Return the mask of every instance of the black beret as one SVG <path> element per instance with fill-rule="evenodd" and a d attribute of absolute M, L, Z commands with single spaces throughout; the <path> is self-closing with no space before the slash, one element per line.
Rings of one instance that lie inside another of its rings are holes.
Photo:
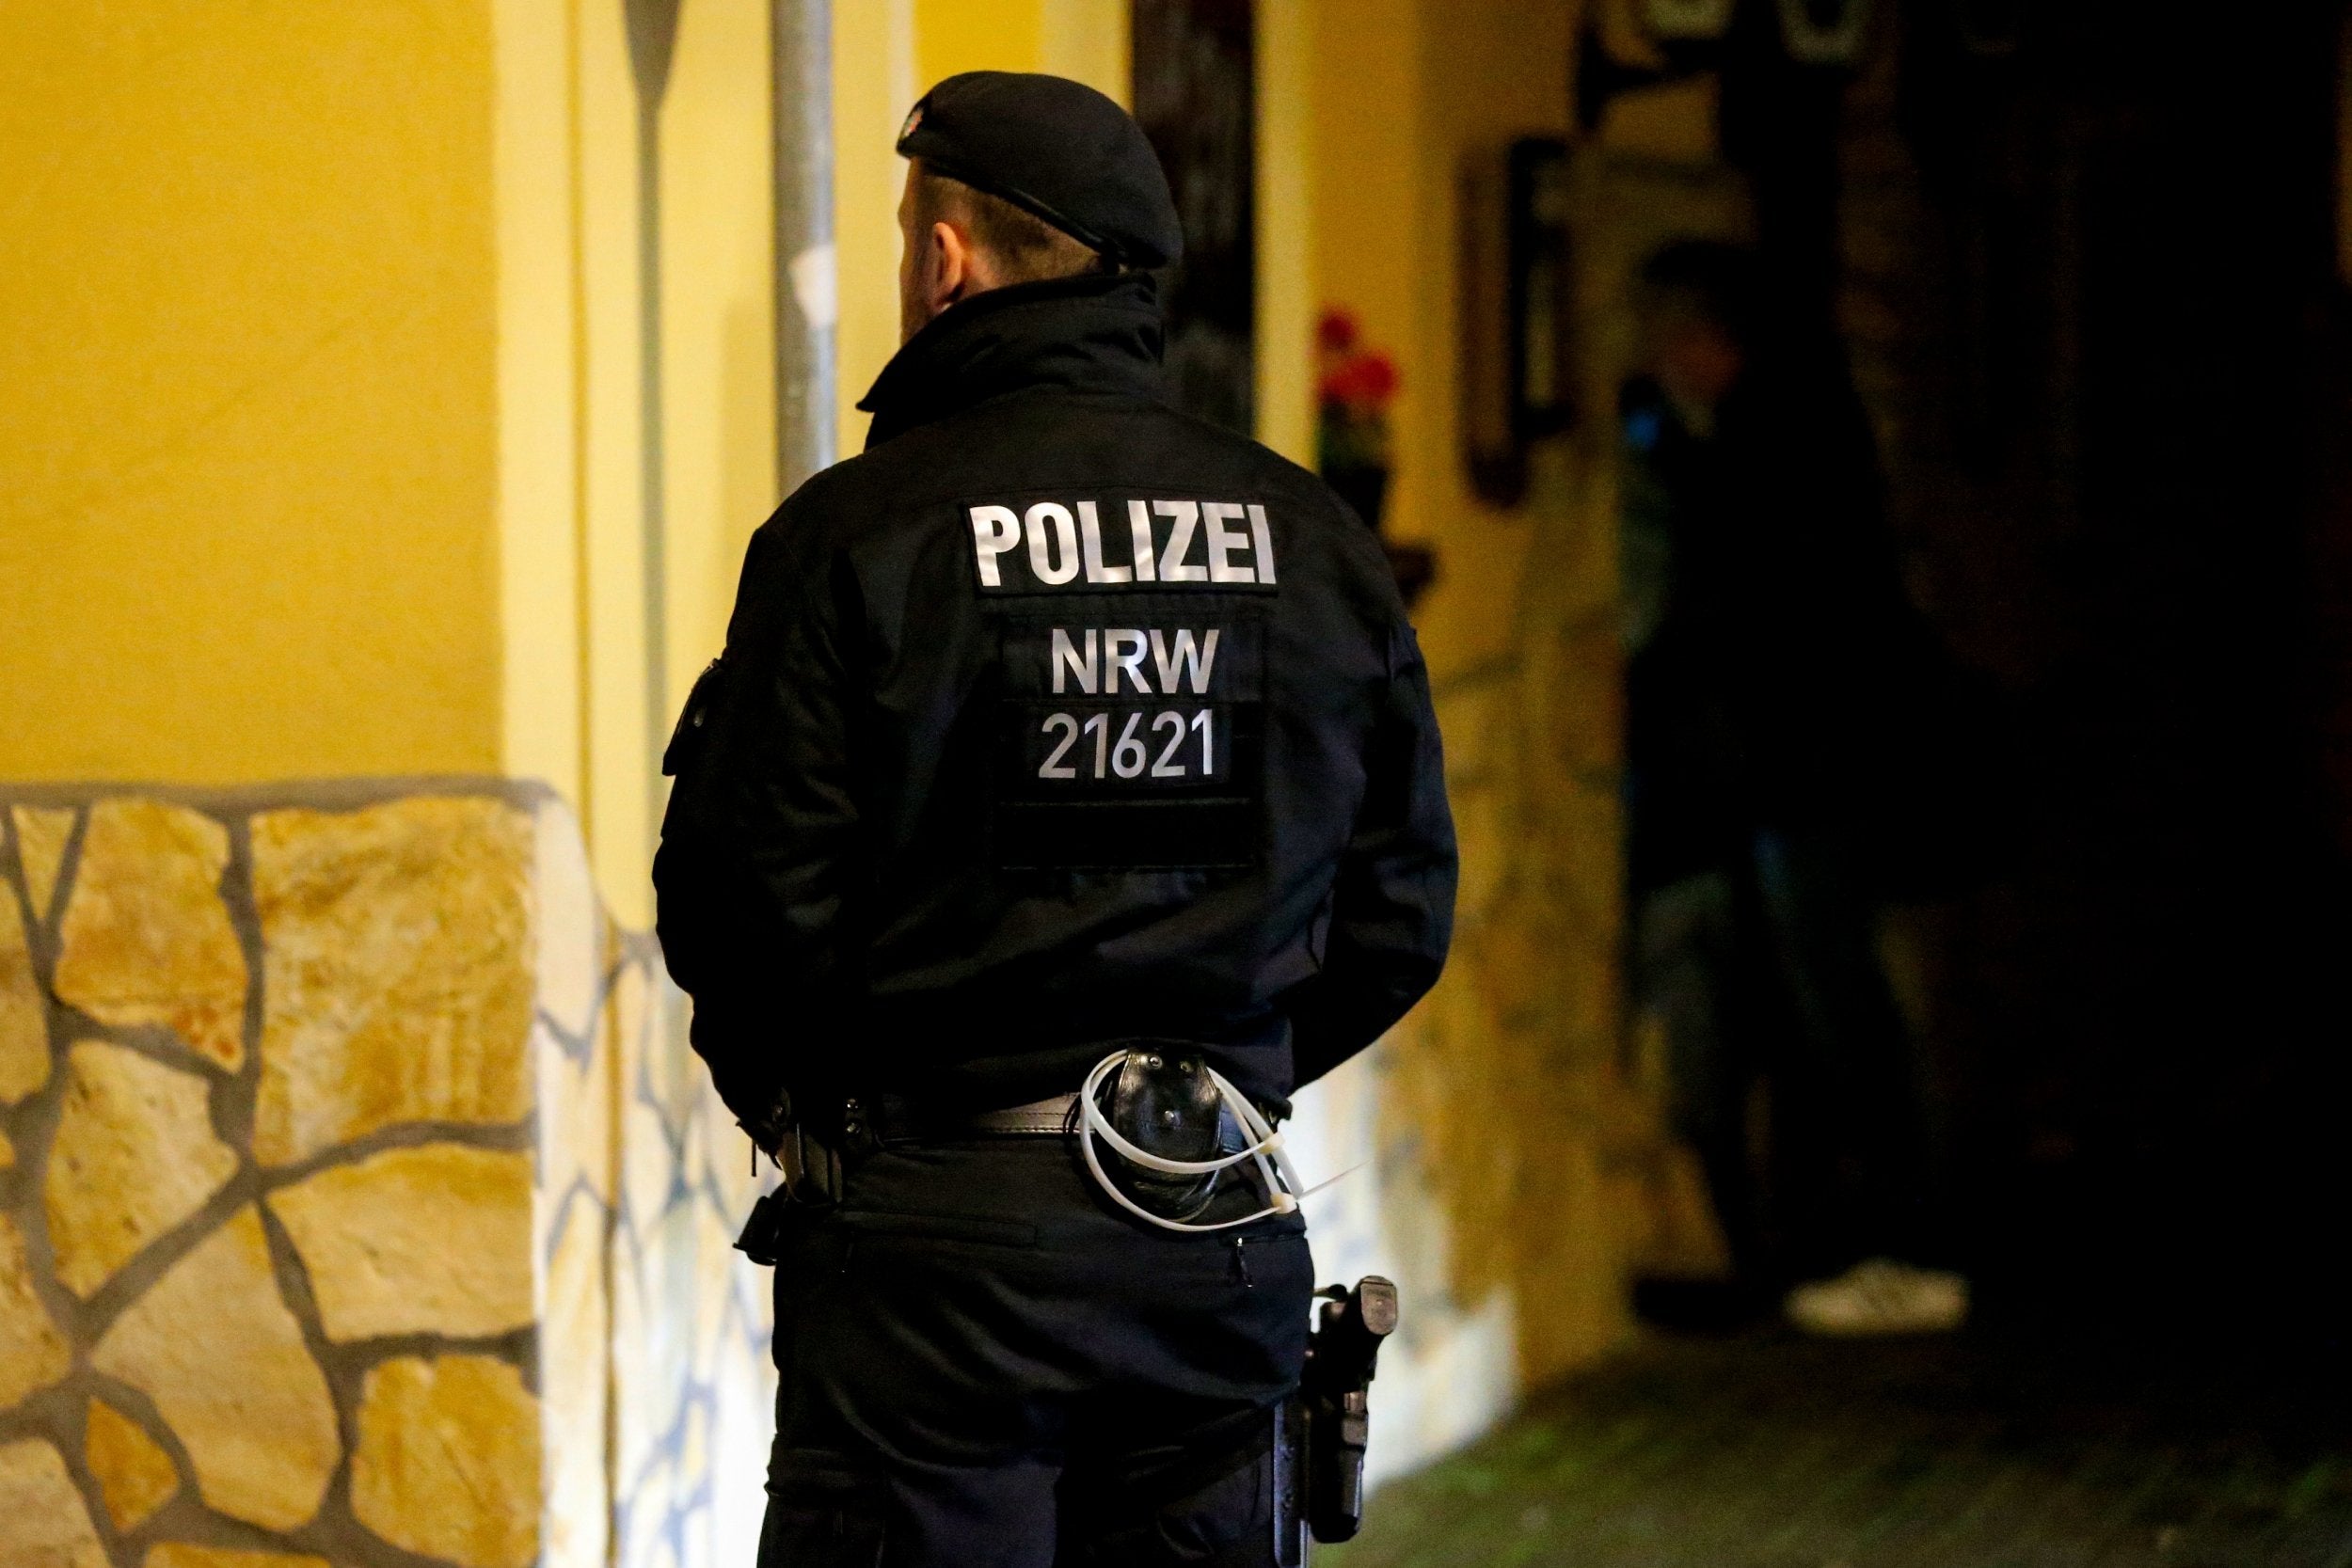
<path fill-rule="evenodd" d="M 1045 74 L 981 71 L 961 73 L 938 83 L 912 109 L 896 147 L 900 155 L 921 160 L 929 169 L 1001 198 L 1122 263 L 1152 268 L 1173 261 L 1182 252 L 1181 227 L 1164 170 L 1138 123 L 1114 101 L 1079 82 Z"/>

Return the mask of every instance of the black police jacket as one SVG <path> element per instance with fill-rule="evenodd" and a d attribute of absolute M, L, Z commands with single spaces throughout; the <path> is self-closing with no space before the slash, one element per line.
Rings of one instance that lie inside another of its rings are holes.
<path fill-rule="evenodd" d="M 866 451 L 804 483 L 751 541 L 723 656 L 695 687 L 665 763 L 676 777 L 655 867 L 659 934 L 672 975 L 694 999 L 693 1040 L 729 1105 L 755 1126 L 784 1090 L 816 1119 L 843 1095 L 889 1092 L 977 1110 L 1068 1092 L 1115 1040 L 1143 1037 L 1197 1042 L 1247 1093 L 1274 1101 L 1372 1042 L 1434 983 L 1448 947 L 1457 863 L 1424 667 L 1376 540 L 1316 478 L 1254 443 L 1176 412 L 1158 399 L 1161 324 L 1149 274 L 1017 285 L 956 304 L 901 349 L 862 405 L 874 413 Z"/>

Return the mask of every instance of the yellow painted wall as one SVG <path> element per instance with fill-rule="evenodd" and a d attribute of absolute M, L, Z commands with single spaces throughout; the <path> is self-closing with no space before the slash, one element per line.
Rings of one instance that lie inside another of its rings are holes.
<path fill-rule="evenodd" d="M 497 483 L 491 27 L 485 9 L 256 2 L 233 7 L 9 7 L 0 14 L 0 777 L 159 777 L 208 782 L 290 775 L 497 769 L 501 752 Z"/>
<path fill-rule="evenodd" d="M 646 875 L 664 796 L 657 757 L 691 679 L 721 646 L 745 541 L 776 504 L 768 20 L 764 0 L 696 0 L 683 7 L 652 148 L 658 168 L 660 352 L 659 469 L 646 443 L 644 222 L 639 178 L 645 133 L 620 0 L 495 0 L 501 79 L 498 111 L 501 512 L 503 619 L 503 769 L 550 782 L 578 805 L 605 897 L 623 920 L 642 925 L 651 916 Z M 648 504 L 648 472 L 659 471 L 658 504 Z"/>
<path fill-rule="evenodd" d="M 899 344 L 896 275 L 899 246 L 896 212 L 905 168 L 892 148 L 908 109 L 925 89 L 948 74 L 981 69 L 1048 71 L 1086 82 L 1123 103 L 1128 102 L 1130 45 L 1125 0 L 860 0 L 834 9 L 835 232 L 840 312 L 836 338 L 840 451 L 850 455 L 863 447 L 867 419 L 853 407 Z"/>
<path fill-rule="evenodd" d="M 720 639 L 744 538 L 774 504 L 766 10 L 762 0 L 696 0 L 685 8 L 662 121 L 664 603 L 647 614 L 641 388 L 636 103 L 618 0 L 488 0 L 437 7 L 12 8 L 0 15 L 0 776 L 228 781 L 306 775 L 504 771 L 548 779 L 581 805 L 614 906 L 635 919 L 660 798 L 653 768 L 666 718 Z M 660 631 L 667 658 L 659 690 L 647 682 L 647 637 Z"/>

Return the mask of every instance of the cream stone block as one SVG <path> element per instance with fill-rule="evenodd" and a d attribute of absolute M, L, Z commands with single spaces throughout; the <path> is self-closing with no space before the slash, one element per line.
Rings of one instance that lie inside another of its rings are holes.
<path fill-rule="evenodd" d="M 583 1182 L 601 1204 L 612 1203 L 616 1180 L 613 1048 L 610 1031 L 598 1024 L 592 1033 L 589 1057 L 583 1062 L 566 1053 L 543 1022 L 535 1024 L 532 1049 L 537 1079 L 537 1135 L 542 1186 L 550 1199 L 559 1199 L 578 1182 Z"/>
<path fill-rule="evenodd" d="M 228 832 L 219 823 L 192 810 L 135 797 L 102 800 L 90 808 L 75 883 L 65 913 L 54 982 L 57 996 L 104 1023 L 119 1025 L 167 1024 L 190 1047 L 232 1071 L 242 1063 L 247 974 L 245 957 L 217 890 L 230 854 Z"/>
<path fill-rule="evenodd" d="M 692 1361 L 697 1373 L 707 1378 L 717 1359 L 721 1337 L 728 1329 L 733 1294 L 731 1288 L 737 1263 L 744 1260 L 732 1244 L 740 1229 L 718 1212 L 707 1193 L 699 1191 L 692 1197 L 697 1292 L 694 1307 L 695 1331 Z"/>
<path fill-rule="evenodd" d="M 286 1164 L 385 1126 L 418 1120 L 499 1125 L 519 1121 L 530 1110 L 532 1085 L 526 1046 L 533 1006 L 530 898 L 534 828 L 528 815 L 494 799 L 421 797 L 344 813 L 291 809 L 252 818 L 254 892 L 269 973 L 262 1036 L 262 1068 L 254 1147 L 263 1164 Z"/>
<path fill-rule="evenodd" d="M 537 1006 L 564 1031 L 574 1037 L 585 1036 L 593 1025 L 602 977 L 602 913 L 577 818 L 562 800 L 549 800 L 539 806 L 534 818 L 533 883 L 537 934 L 535 956 Z"/>
<path fill-rule="evenodd" d="M 776 1378 L 772 1362 L 765 1353 L 764 1338 L 739 1332 L 724 1340 L 712 1377 L 714 1415 L 711 1441 L 717 1459 L 710 1477 L 714 1544 L 710 1563 L 717 1565 L 755 1563 L 766 1502 L 764 1466 L 745 1458 L 766 1454 L 772 1435 Z"/>
<path fill-rule="evenodd" d="M 13 1103 L 41 1089 L 50 1079 L 51 1060 L 45 1006 L 17 901 L 4 883 L 0 883 L 0 1103 Z"/>
<path fill-rule="evenodd" d="M 650 1341 L 663 1328 L 662 1302 L 648 1299 L 648 1280 L 654 1275 L 634 1230 L 621 1225 L 612 1231 L 609 1244 L 611 1288 L 612 1435 L 614 1473 L 624 1487 L 653 1460 L 662 1434 L 663 1403 L 646 1368 Z"/>
<path fill-rule="evenodd" d="M 632 1474 L 675 1432 L 693 1377 L 695 1323 L 701 1295 L 721 1284 L 704 1279 L 697 1271 L 696 1230 L 693 1206 L 679 1201 L 649 1225 L 638 1225 L 630 1249 L 615 1248 L 616 1308 L 626 1302 L 630 1311 L 615 1313 L 621 1333 L 614 1354 L 616 1428 L 621 1474 Z M 633 1278 L 622 1275 L 633 1263 Z"/>
<path fill-rule="evenodd" d="M 11 809 L 19 855 L 34 921 L 42 923 L 48 918 L 64 856 L 77 814 L 71 808 L 42 808 L 20 805 Z"/>
<path fill-rule="evenodd" d="M 314 1516 L 341 1456 L 335 1412 L 326 1378 L 308 1353 L 298 1323 L 280 1299 L 258 1210 L 246 1207 L 200 1243 L 119 1317 L 95 1348 L 91 1364 L 147 1394 L 186 1449 L 204 1501 L 219 1513 L 268 1528 L 293 1529 Z"/>
<path fill-rule="evenodd" d="M 167 1542 L 151 1547 L 144 1560 L 142 1568 L 333 1568 L 326 1559 L 309 1555 L 209 1546 Z"/>
<path fill-rule="evenodd" d="M 683 1151 L 660 1101 L 658 1057 L 661 1048 L 651 990 L 640 965 L 624 966 L 615 986 L 612 1006 L 616 1047 L 619 1052 L 619 1119 L 622 1147 L 623 1204 L 629 1218 L 641 1227 L 653 1225 L 680 1195 Z"/>
<path fill-rule="evenodd" d="M 470 1568 L 531 1568 L 538 1554 L 540 1489 L 539 1409 L 516 1369 L 502 1361 L 475 1354 L 435 1357 L 399 1356 L 370 1370 L 365 1380 L 351 1473 L 352 1510 L 364 1526 L 392 1545 Z"/>
<path fill-rule="evenodd" d="M 533 1317 L 532 1251 L 532 1164 L 530 1155 L 442 1143 L 387 1150 L 351 1164 L 331 1166 L 270 1196 L 269 1206 L 286 1227 L 306 1267 L 328 1338 L 340 1341 L 399 1334 L 435 1333 L 456 1337 L 492 1336 L 530 1324 Z"/>
<path fill-rule="evenodd" d="M 34 1290 L 24 1236 L 11 1217 L 0 1212 L 0 1412 L 14 1406 L 30 1395 L 61 1380 L 72 1370 L 72 1352 L 65 1338 Z"/>
<path fill-rule="evenodd" d="M 651 1568 L 678 1568 L 667 1538 L 679 1488 L 671 1459 L 665 1456 L 652 1463 L 631 1484 L 628 1476 L 622 1478 L 623 1522 L 622 1562 Z"/>
<path fill-rule="evenodd" d="M 610 1544 L 605 1446 L 611 1314 L 604 1252 L 605 1211 L 575 1193 L 566 1205 L 547 1263 L 539 1358 L 547 1417 L 544 1424 L 548 1487 L 545 1517 L 545 1568 L 605 1568 Z"/>
<path fill-rule="evenodd" d="M 237 1170 L 235 1152 L 213 1134 L 206 1081 L 119 1045 L 85 1040 L 72 1048 L 60 1120 L 47 1164 L 44 1201 L 59 1281 L 80 1297 L 89 1297 L 149 1243 L 195 1213 Z"/>
<path fill-rule="evenodd" d="M 88 1402 L 85 1446 L 86 1460 L 101 1489 L 103 1499 L 118 1533 L 128 1533 L 143 1524 L 178 1492 L 180 1481 L 171 1458 L 139 1424 L 100 1399 Z"/>
<path fill-rule="evenodd" d="M 0 1445 L 0 1561 L 11 1568 L 108 1568 L 107 1559 L 83 1499 L 71 1480 L 61 1454 L 46 1441 L 27 1440 Z"/>
<path fill-rule="evenodd" d="M 761 1171 L 770 1162 L 753 1160 L 749 1137 L 739 1128 L 704 1074 L 701 1085 L 701 1101 L 696 1114 L 708 1133 L 707 1148 L 710 1170 L 724 1214 L 739 1225 L 749 1213 L 761 1190 Z"/>

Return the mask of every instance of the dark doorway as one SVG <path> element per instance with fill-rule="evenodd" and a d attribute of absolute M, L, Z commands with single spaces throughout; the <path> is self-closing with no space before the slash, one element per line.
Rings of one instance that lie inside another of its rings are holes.
<path fill-rule="evenodd" d="M 2346 298 L 2333 263 L 2337 7 L 2290 7 L 2191 24 L 2128 8 L 2082 3 L 2024 8 L 1993 48 L 1964 25 L 1970 8 L 1912 3 L 1886 41 L 1898 68 L 1846 99 L 1837 145 L 1844 330 L 1886 439 L 1891 499 L 1923 604 L 1955 643 L 2012 684 L 2020 726 L 2016 812 L 1989 881 L 1930 912 L 1937 1007 L 1973 1248 L 2020 1303 L 2088 1292 L 2101 1312 L 2222 1308 L 2279 1323 L 2334 1269 L 2311 1240 L 2339 1228 L 2347 1172 L 2333 1151 L 2352 1022 L 2343 804 L 2326 792 L 2321 738 L 2333 727 L 2314 550 L 2341 559 L 2347 520 L 2320 481 L 2343 443 Z"/>
<path fill-rule="evenodd" d="M 1183 223 L 1185 255 L 1165 275 L 1169 384 L 1177 406 L 1232 430 L 1254 435 L 1254 214 L 1255 119 L 1252 8 L 1248 0 L 1136 0 L 1132 8 L 1134 110 L 1166 168 Z"/>
<path fill-rule="evenodd" d="M 1994 1311 L 2078 1307 L 2094 1321 L 2221 1313 L 2342 1339 L 2334 1243 L 2352 1187 L 2339 1125 L 2352 1064 L 2352 294 L 2339 267 L 2346 8 L 2340 1 L 2192 16 L 2090 0 L 2023 7 L 1948 0 L 1738 0 L 1719 36 L 1663 52 L 1672 71 L 1718 77 L 1721 155 L 1744 175 L 1777 317 L 1822 339 L 1867 408 L 1909 596 L 1961 668 L 1998 687 L 1998 710 L 1899 812 L 1920 874 L 1894 891 L 1954 1254 Z M 1833 60 L 1794 46 L 1802 23 L 1864 13 L 1856 49 Z M 1587 97 L 1632 76 L 1595 53 L 1580 75 Z M 1889 709 L 1890 735 L 1917 719 Z"/>

